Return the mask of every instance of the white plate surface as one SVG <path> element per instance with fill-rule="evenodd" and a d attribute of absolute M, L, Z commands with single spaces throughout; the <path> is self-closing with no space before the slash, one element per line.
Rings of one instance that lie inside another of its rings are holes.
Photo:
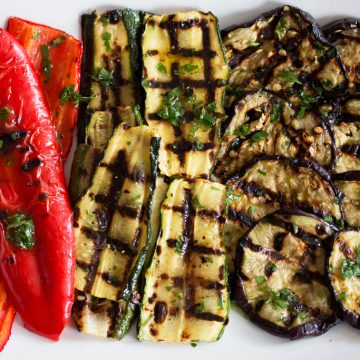
<path fill-rule="evenodd" d="M 323 359 L 330 360 L 334 359 L 359 358 L 360 348 L 360 332 L 345 324 L 341 324 L 320 337 L 308 338 L 293 342 L 272 336 L 254 326 L 233 306 L 230 316 L 230 321 L 221 340 L 216 343 L 209 344 L 201 343 L 195 348 L 188 345 L 174 345 L 151 343 L 141 343 L 137 341 L 134 326 L 129 334 L 120 342 L 113 340 L 100 338 L 79 333 L 71 323 L 63 332 L 60 342 L 55 343 L 24 330 L 19 317 L 16 318 L 11 337 L 5 349 L 0 355 L 2 359 L 35 359 L 40 360 L 71 359 L 132 359 L 169 360 L 190 359 L 213 360 L 232 359 L 243 360 Z M 143 0 L 85 0 L 0 0 L 0 25 L 5 27 L 8 16 L 15 16 L 56 27 L 78 37 L 80 33 L 79 16 L 83 13 L 97 8 L 106 9 L 113 9 L 121 7 L 130 7 L 158 13 L 166 13 L 196 9 L 211 11 L 218 16 L 221 28 L 253 19 L 262 13 L 285 3 L 280 1 L 242 0 Z M 338 18 L 349 17 L 360 17 L 360 2 L 356 0 L 309 0 L 293 1 L 289 0 L 286 3 L 297 6 L 307 11 L 322 25 Z M 65 170 L 68 174 L 70 160 Z"/>

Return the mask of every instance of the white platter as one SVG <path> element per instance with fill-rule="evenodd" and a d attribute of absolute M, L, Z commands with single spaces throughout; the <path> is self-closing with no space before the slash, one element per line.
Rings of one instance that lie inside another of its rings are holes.
<path fill-rule="evenodd" d="M 17 317 L 12 331 L 12 335 L 5 349 L 0 355 L 2 359 L 38 359 L 74 359 L 79 358 L 88 360 L 95 359 L 154 359 L 158 360 L 199 359 L 203 360 L 222 359 L 264 359 L 269 360 L 296 359 L 335 359 L 358 358 L 360 351 L 360 332 L 345 324 L 341 324 L 320 337 L 310 338 L 292 342 L 269 335 L 252 324 L 237 310 L 233 308 L 230 315 L 230 321 L 221 340 L 212 344 L 200 344 L 195 348 L 185 345 L 173 345 L 150 343 L 141 343 L 137 341 L 134 328 L 121 342 L 80 334 L 71 323 L 66 328 L 59 342 L 55 343 L 31 333 L 22 327 L 21 320 Z M 0 26 L 5 26 L 8 16 L 16 16 L 55 27 L 79 37 L 80 32 L 79 15 L 94 8 L 111 9 L 122 7 L 130 7 L 158 13 L 200 9 L 204 11 L 211 11 L 218 16 L 221 28 L 252 19 L 264 12 L 283 4 L 283 1 L 241 0 L 169 0 L 165 1 L 157 0 L 120 0 L 116 1 L 110 0 L 0 0 Z M 322 25 L 338 18 L 347 17 L 360 17 L 360 2 L 356 0 L 333 1 L 329 0 L 310 0 L 292 1 L 288 0 L 288 4 L 297 6 L 309 12 Z M 70 161 L 69 160 L 65 170 L 68 174 Z"/>

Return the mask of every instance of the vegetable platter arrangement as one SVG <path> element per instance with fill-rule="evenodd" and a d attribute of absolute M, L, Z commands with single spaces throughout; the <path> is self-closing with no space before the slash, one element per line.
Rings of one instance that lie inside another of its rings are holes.
<path fill-rule="evenodd" d="M 122 342 L 101 340 L 119 352 L 129 338 L 137 338 L 136 347 L 148 349 L 149 343 L 170 350 L 166 343 L 183 343 L 175 348 L 183 354 L 199 344 L 220 341 L 216 347 L 226 346 L 251 335 L 266 343 L 285 344 L 280 338 L 293 340 L 322 335 L 331 341 L 345 330 L 356 343 L 360 321 L 360 84 L 359 72 L 360 20 L 338 16 L 319 25 L 311 15 L 297 6 L 285 4 L 251 12 L 253 18 L 232 15 L 232 26 L 224 26 L 214 10 L 178 7 L 167 11 L 118 4 L 106 9 L 98 5 L 77 14 L 82 29 L 76 37 L 52 27 L 10 13 L 0 34 L 0 281 L 0 349 L 4 348 L 9 339 L 15 315 L 30 332 L 57 341 L 68 323 L 64 337 L 75 337 L 86 344 L 108 337 Z M 245 330 L 232 326 L 232 322 L 243 324 Z M 13 339 L 22 328 L 16 323 Z"/>

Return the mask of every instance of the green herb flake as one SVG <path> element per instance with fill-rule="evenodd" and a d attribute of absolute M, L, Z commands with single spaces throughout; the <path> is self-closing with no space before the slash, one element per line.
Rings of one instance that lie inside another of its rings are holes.
<path fill-rule="evenodd" d="M 192 340 L 190 343 L 191 347 L 196 347 L 198 344 L 199 340 Z"/>
<path fill-rule="evenodd" d="M 35 30 L 37 31 L 33 32 L 32 36 L 32 40 L 33 38 L 34 40 L 38 38 L 41 33 L 41 30 Z"/>
<path fill-rule="evenodd" d="M 165 286 L 166 289 L 169 293 L 173 288 L 173 286 Z"/>
<path fill-rule="evenodd" d="M 281 17 L 275 28 L 275 33 L 280 41 L 284 38 L 285 35 L 287 30 L 290 28 L 290 24 L 287 19 L 286 19 L 283 17 Z"/>
<path fill-rule="evenodd" d="M 241 199 L 241 196 L 238 194 L 232 192 L 231 190 L 232 189 L 228 187 L 226 191 L 225 202 L 225 210 L 226 214 L 228 213 L 228 209 L 230 202 L 236 201 Z"/>
<path fill-rule="evenodd" d="M 47 82 L 50 77 L 51 69 L 51 63 L 49 59 L 49 56 L 50 50 L 48 45 L 41 45 L 40 51 L 42 59 L 42 63 L 41 61 L 42 66 L 42 70 L 45 77 L 45 80 L 43 81 Z"/>
<path fill-rule="evenodd" d="M 93 80 L 94 80 L 100 83 L 100 85 L 103 89 L 107 89 L 112 83 L 113 78 L 112 77 L 112 73 L 108 71 L 108 70 L 104 68 L 100 68 L 96 76 L 93 76 Z"/>
<path fill-rule="evenodd" d="M 339 295 L 338 297 L 339 301 L 343 303 L 347 301 L 348 297 L 348 293 L 344 291 L 342 291 Z"/>
<path fill-rule="evenodd" d="M 20 213 L 7 217 L 4 221 L 6 228 L 6 239 L 13 245 L 18 247 L 22 249 L 29 250 L 33 249 L 35 242 L 34 234 L 35 234 L 34 226 L 32 218 L 30 215 Z"/>
<path fill-rule="evenodd" d="M 308 312 L 304 310 L 302 311 L 298 314 L 298 315 L 300 319 L 300 320 L 304 321 L 308 316 Z"/>
<path fill-rule="evenodd" d="M 350 279 L 355 276 L 360 276 L 360 261 L 357 260 L 359 259 L 354 260 L 350 259 L 344 259 L 342 262 L 341 271 L 343 280 Z"/>
<path fill-rule="evenodd" d="M 249 47 L 256 47 L 260 45 L 260 43 L 255 41 L 249 41 L 245 44 Z"/>
<path fill-rule="evenodd" d="M 257 172 L 262 175 L 265 176 L 267 175 L 266 171 L 264 171 L 260 169 L 258 169 Z"/>
<path fill-rule="evenodd" d="M 216 122 L 215 107 L 215 103 L 209 103 L 202 107 L 199 114 L 195 114 L 200 124 L 203 128 L 208 129 L 214 126 Z"/>
<path fill-rule="evenodd" d="M 171 123 L 174 126 L 179 126 L 183 120 L 183 118 L 185 113 L 185 109 L 181 102 L 181 97 L 183 94 L 183 90 L 179 87 L 175 87 L 164 95 L 163 101 L 160 109 L 157 113 L 157 115 Z"/>
<path fill-rule="evenodd" d="M 110 41 L 112 37 L 110 33 L 106 32 L 104 32 L 103 34 L 102 32 L 101 39 L 102 37 L 104 47 L 106 51 L 110 51 L 111 50 Z"/>
<path fill-rule="evenodd" d="M 184 243 L 184 239 L 182 235 L 180 235 L 176 243 L 175 248 L 175 253 L 179 255 L 183 254 L 182 253 L 182 248 Z"/>
<path fill-rule="evenodd" d="M 264 285 L 262 284 L 266 283 L 267 280 L 266 280 L 265 276 L 259 275 L 260 276 L 256 276 L 255 279 L 258 285 Z"/>
<path fill-rule="evenodd" d="M 9 116 L 11 113 L 10 109 L 6 106 L 1 108 L 0 109 L 0 121 L 5 122 L 8 120 L 9 120 Z"/>
<path fill-rule="evenodd" d="M 255 212 L 255 208 L 251 206 L 249 206 L 247 210 L 247 212 L 250 216 L 254 214 Z"/>
<path fill-rule="evenodd" d="M 158 63 L 156 66 L 156 68 L 158 72 L 163 74 L 167 74 L 167 70 L 165 65 L 161 63 Z"/>
<path fill-rule="evenodd" d="M 60 94 L 60 105 L 64 105 L 70 101 L 72 101 L 75 106 L 77 106 L 81 103 L 85 102 L 89 102 L 94 97 L 88 97 L 80 95 L 76 90 L 75 92 L 75 85 L 69 85 L 64 87 Z"/>
<path fill-rule="evenodd" d="M 331 80 L 327 79 L 321 79 L 320 81 L 323 87 L 327 90 L 331 90 L 333 88 L 333 84 Z"/>
<path fill-rule="evenodd" d="M 295 224 L 292 223 L 292 234 L 296 235 L 298 233 L 299 229 L 299 227 Z"/>
<path fill-rule="evenodd" d="M 217 304 L 219 309 L 223 310 L 224 308 L 223 300 L 222 295 L 222 294 L 220 291 L 218 298 L 218 304 Z"/>
<path fill-rule="evenodd" d="M 133 107 L 134 114 L 137 121 L 140 125 L 145 125 L 146 123 L 142 116 L 141 111 L 140 104 L 139 106 L 138 104 Z"/>
<path fill-rule="evenodd" d="M 191 74 L 198 72 L 199 66 L 195 64 L 184 64 L 186 65 L 182 65 L 179 69 L 174 71 L 174 74 L 178 76 L 182 76 L 186 74 L 186 73 Z"/>
<path fill-rule="evenodd" d="M 271 109 L 270 115 L 271 121 L 271 123 L 275 123 L 279 121 L 281 119 L 281 115 L 282 107 L 280 103 L 276 102 L 277 103 L 274 103 Z"/>
<path fill-rule="evenodd" d="M 213 263 L 213 261 L 212 257 L 204 257 L 205 263 Z"/>
<path fill-rule="evenodd" d="M 48 43 L 48 46 L 53 47 L 57 47 L 64 43 L 64 42 L 66 39 L 66 35 L 62 34 L 64 35 L 62 35 L 58 37 L 57 37 Z"/>
<path fill-rule="evenodd" d="M 252 135 L 250 139 L 252 145 L 256 143 L 258 143 L 263 140 L 267 139 L 268 135 L 269 134 L 265 131 L 261 130 Z"/>
<path fill-rule="evenodd" d="M 141 195 L 142 194 L 138 194 L 130 198 L 130 201 L 133 202 L 133 203 L 138 201 L 139 199 L 140 201 Z"/>
<path fill-rule="evenodd" d="M 238 136 L 245 136 L 249 134 L 250 132 L 250 124 L 243 124 L 238 127 L 233 131 L 233 135 Z"/>
<path fill-rule="evenodd" d="M 196 308 L 196 314 L 199 315 L 203 314 L 205 311 L 205 305 L 204 301 L 203 301 L 199 303 Z"/>
<path fill-rule="evenodd" d="M 333 222 L 333 220 L 332 216 L 328 215 L 324 215 L 326 216 L 323 216 L 324 221 L 331 223 Z"/>
<path fill-rule="evenodd" d="M 101 16 L 99 20 L 100 23 L 104 26 L 108 25 L 109 24 L 109 20 L 104 16 Z"/>
<path fill-rule="evenodd" d="M 277 76 L 284 80 L 290 83 L 295 83 L 301 85 L 302 85 L 301 81 L 298 78 L 292 71 L 288 70 L 281 70 Z"/>
<path fill-rule="evenodd" d="M 199 209 L 203 209 L 204 207 L 200 202 L 197 195 L 195 195 L 192 200 L 192 204 L 195 208 Z"/>

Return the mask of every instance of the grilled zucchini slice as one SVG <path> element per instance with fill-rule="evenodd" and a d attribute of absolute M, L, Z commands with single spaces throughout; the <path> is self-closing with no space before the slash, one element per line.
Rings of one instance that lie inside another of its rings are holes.
<path fill-rule="evenodd" d="M 162 138 L 160 158 L 160 167 L 161 173 L 167 176 L 203 177 L 207 178 L 214 161 L 214 157 L 219 148 L 219 140 L 217 134 L 219 124 L 224 115 L 223 98 L 228 72 L 227 64 L 224 56 L 216 17 L 210 13 L 193 11 L 186 13 L 177 13 L 173 15 L 151 15 L 146 19 L 145 28 L 142 39 L 143 63 L 143 85 L 146 91 L 145 110 L 145 117 L 150 127 Z"/>
<path fill-rule="evenodd" d="M 360 235 L 359 230 L 349 229 L 338 233 L 334 239 L 332 250 L 328 263 L 328 273 L 335 296 L 342 310 L 345 319 L 353 326 L 360 329 Z"/>
<path fill-rule="evenodd" d="M 222 138 L 221 146 L 214 169 L 214 174 L 222 179 L 228 179 L 232 173 L 240 170 L 247 164 L 260 155 L 266 154 L 271 155 L 282 155 L 288 157 L 302 157 L 315 161 L 324 167 L 330 167 L 335 157 L 334 139 L 331 127 L 318 115 L 310 110 L 305 112 L 300 118 L 290 103 L 267 91 L 260 90 L 246 95 L 235 104 L 234 113 Z"/>
<path fill-rule="evenodd" d="M 349 88 L 350 92 L 355 92 L 360 90 L 360 76 L 358 70 L 360 63 L 360 23 L 358 19 L 339 19 L 323 27 L 324 34 L 336 47 L 340 57 L 345 67 L 349 81 Z"/>
<path fill-rule="evenodd" d="M 330 226 L 319 218 L 303 213 L 295 211 L 286 213 L 278 212 L 263 219 L 241 238 L 238 245 L 236 263 L 236 282 L 234 286 L 234 301 L 243 309 L 245 313 L 255 324 L 274 335 L 289 338 L 293 340 L 306 336 L 320 335 L 328 330 L 338 322 L 334 309 L 333 295 L 327 285 L 325 271 L 326 252 L 325 247 L 334 231 Z"/>
<path fill-rule="evenodd" d="M 140 340 L 175 342 L 214 341 L 220 337 L 227 322 L 229 309 L 229 293 L 227 287 L 225 265 L 226 261 L 221 233 L 222 229 L 225 194 L 225 186 L 200 179 L 191 182 L 181 179 L 176 179 L 170 185 L 166 198 L 161 207 L 161 230 L 152 262 L 145 276 L 146 281 L 140 315 L 138 336 Z"/>
<path fill-rule="evenodd" d="M 289 6 L 284 6 L 267 13 L 252 22 L 226 29 L 222 33 L 223 41 L 230 67 L 229 84 L 227 91 L 226 107 L 229 107 L 242 91 L 253 90 L 264 88 L 271 90 L 284 97 L 298 107 L 298 112 L 302 113 L 306 109 L 328 99 L 343 93 L 347 88 L 347 80 L 343 65 L 338 57 L 335 47 L 328 42 L 311 16 L 299 9 Z"/>
<path fill-rule="evenodd" d="M 136 242 L 136 237 L 142 237 L 137 232 L 145 230 L 143 224 L 147 224 L 146 229 L 146 244 L 138 244 L 137 259 L 133 259 L 133 267 L 128 259 L 128 268 L 123 269 L 125 283 L 120 299 L 112 300 L 105 297 L 94 296 L 87 292 L 76 290 L 73 312 L 73 317 L 77 326 L 80 331 L 100 336 L 121 339 L 129 329 L 135 313 L 136 308 L 140 298 L 139 277 L 149 252 L 153 249 L 159 228 L 159 217 L 153 214 L 159 214 L 160 202 L 165 198 L 166 184 L 158 173 L 158 164 L 159 138 L 151 138 L 150 143 L 150 153 L 147 154 L 150 131 L 147 127 L 138 127 L 131 130 L 125 130 L 120 136 L 126 141 L 131 138 L 135 140 L 135 136 L 144 147 L 140 150 L 144 151 L 142 158 L 138 156 L 140 149 L 130 150 L 128 161 L 133 167 L 132 175 L 135 175 L 134 179 L 149 185 L 149 189 L 144 189 L 144 196 L 149 192 L 146 208 L 144 210 L 145 200 L 143 203 L 141 213 L 135 218 L 142 222 L 135 232 L 132 240 Z M 123 266 L 126 255 L 124 249 L 114 247 L 114 239 L 111 239 L 110 247 L 112 252 L 110 259 L 113 263 L 112 271 L 116 271 L 117 266 Z M 125 181 L 121 190 L 128 196 L 132 196 L 131 187 L 125 186 Z M 134 226 L 133 222 L 127 223 L 125 219 L 118 221 L 117 226 L 125 225 Z M 151 175 L 147 175 L 144 171 L 148 165 L 143 165 L 150 161 L 151 165 Z M 118 241 L 126 241 L 125 236 L 131 234 L 131 230 L 122 233 L 123 237 Z M 112 141 L 116 145 L 120 139 L 114 136 L 109 144 L 110 148 Z M 116 250 L 123 252 L 123 256 L 116 254 Z M 118 156 L 114 147 L 114 157 Z M 143 166 L 142 171 L 135 168 Z M 120 194 L 117 203 L 121 203 Z M 129 209 L 135 216 L 134 209 Z M 106 278 L 114 279 L 111 275 Z M 141 191 L 138 187 L 135 191 Z M 136 244 L 132 250 L 136 250 Z M 135 195 L 134 199 L 140 196 Z M 121 210 L 118 205 L 117 210 Z M 106 258 L 101 258 L 105 262 Z M 83 263 L 78 263 L 81 267 Z M 110 269 L 111 264 L 107 264 Z M 105 241 L 110 240 L 106 237 Z"/>

